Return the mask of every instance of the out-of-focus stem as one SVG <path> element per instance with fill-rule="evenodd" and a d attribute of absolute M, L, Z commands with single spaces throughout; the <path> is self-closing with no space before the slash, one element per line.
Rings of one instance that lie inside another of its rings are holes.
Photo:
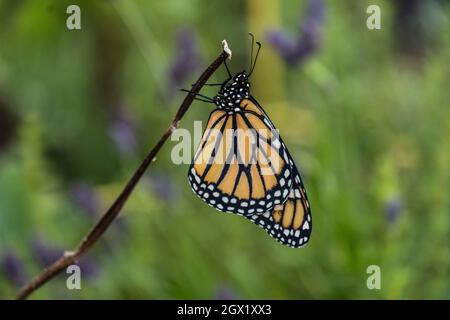
<path fill-rule="evenodd" d="M 280 1 L 276 0 L 267 0 L 263 1 L 257 0 L 247 0 L 247 9 L 248 25 L 249 31 L 255 35 L 256 39 L 262 41 L 262 48 L 252 80 L 252 90 L 260 101 L 271 102 L 278 102 L 285 99 L 284 84 L 284 66 L 282 61 L 273 49 L 269 46 L 264 44 L 264 38 L 267 31 L 267 26 L 274 27 L 278 27 L 280 18 Z"/>

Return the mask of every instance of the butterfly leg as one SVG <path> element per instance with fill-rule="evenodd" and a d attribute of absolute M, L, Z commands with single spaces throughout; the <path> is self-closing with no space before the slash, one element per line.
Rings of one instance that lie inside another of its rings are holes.
<path fill-rule="evenodd" d="M 203 85 L 208 86 L 220 86 L 224 83 L 206 83 Z"/>
<path fill-rule="evenodd" d="M 224 64 L 225 66 L 229 77 L 227 81 L 225 82 L 228 82 L 232 77 L 232 75 L 227 64 L 226 60 L 225 59 Z"/>
<path fill-rule="evenodd" d="M 224 61 L 224 64 L 226 68 L 228 74 L 228 78 L 221 84 L 221 91 L 223 90 L 226 85 L 232 78 L 232 76 L 226 61 Z"/>
<path fill-rule="evenodd" d="M 195 99 L 201 101 L 210 103 L 214 103 L 214 100 L 211 98 L 207 96 L 201 94 L 199 93 L 194 94 L 196 95 Z M 189 93 L 193 93 L 192 91 L 185 89 L 181 89 L 179 90 L 185 92 Z M 204 99 L 199 99 L 198 97 L 202 98 Z"/>

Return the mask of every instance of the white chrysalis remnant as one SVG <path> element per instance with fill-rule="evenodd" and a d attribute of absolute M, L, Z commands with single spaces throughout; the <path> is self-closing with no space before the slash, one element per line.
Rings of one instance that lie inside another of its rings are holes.
<path fill-rule="evenodd" d="M 232 51 L 230 49 L 226 40 L 223 40 L 222 43 L 223 50 L 228 54 L 228 59 L 232 60 L 231 59 L 232 55 Z"/>

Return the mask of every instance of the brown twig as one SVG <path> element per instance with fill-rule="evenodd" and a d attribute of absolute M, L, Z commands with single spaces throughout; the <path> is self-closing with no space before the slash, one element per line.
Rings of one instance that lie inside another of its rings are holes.
<path fill-rule="evenodd" d="M 179 122 L 187 111 L 192 103 L 196 95 L 201 89 L 210 77 L 228 57 L 231 57 L 231 52 L 228 47 L 225 40 L 222 42 L 223 52 L 209 66 L 201 75 L 192 87 L 191 92 L 185 97 L 172 122 L 135 172 L 127 184 L 111 206 L 81 242 L 75 250 L 71 252 L 67 252 L 60 258 L 44 270 L 35 278 L 21 289 L 16 298 L 20 300 L 25 299 L 32 293 L 51 279 L 61 271 L 71 265 L 96 243 L 120 212 L 136 185 L 167 139 L 178 126 Z"/>

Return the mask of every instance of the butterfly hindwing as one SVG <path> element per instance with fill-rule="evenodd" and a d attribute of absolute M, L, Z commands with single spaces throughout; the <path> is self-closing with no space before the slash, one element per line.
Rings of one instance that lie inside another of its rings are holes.
<path fill-rule="evenodd" d="M 273 210 L 260 215 L 252 215 L 248 214 L 244 216 L 261 227 L 271 236 L 282 244 L 295 248 L 301 247 L 307 244 L 309 241 L 312 229 L 312 219 L 310 207 L 302 181 L 296 168 L 294 166 L 293 170 L 295 175 L 294 185 L 286 201 L 283 205 L 277 206 Z"/>

